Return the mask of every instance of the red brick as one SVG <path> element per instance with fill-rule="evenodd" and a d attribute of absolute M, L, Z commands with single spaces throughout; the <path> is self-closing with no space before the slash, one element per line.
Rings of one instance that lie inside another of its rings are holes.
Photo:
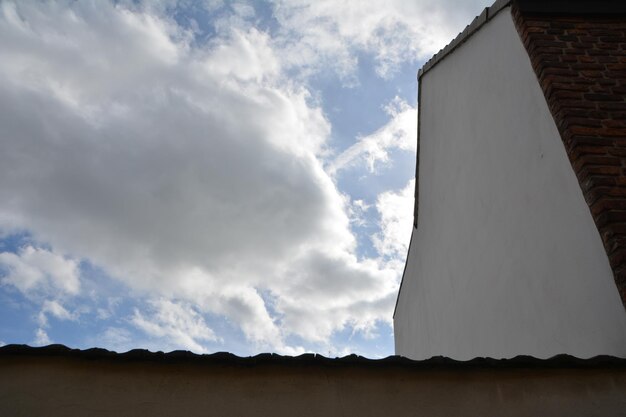
<path fill-rule="evenodd" d="M 590 146 L 599 147 L 597 146 L 606 147 L 612 147 L 616 145 L 616 139 L 612 138 L 601 137 L 581 136 L 574 136 L 572 139 L 572 144 L 575 146 Z"/>
<path fill-rule="evenodd" d="M 525 20 L 524 23 L 525 24 L 527 28 L 546 28 L 550 27 L 550 23 L 545 21 L 537 20 Z M 539 30 L 542 32 L 545 30 L 541 29 Z M 558 26 L 553 26 L 556 27 L 560 27 Z"/>
<path fill-rule="evenodd" d="M 612 56 L 599 56 L 595 58 L 598 63 L 615 63 L 619 62 L 619 58 Z"/>
<path fill-rule="evenodd" d="M 590 49 L 594 47 L 594 45 L 593 43 L 583 42 L 571 42 L 569 46 L 572 48 L 580 49 L 583 50 Z"/>
<path fill-rule="evenodd" d="M 625 42 L 626 40 L 624 37 L 616 36 L 602 36 L 604 37 L 600 37 L 599 40 L 604 43 L 618 43 Z"/>
<path fill-rule="evenodd" d="M 592 63 L 599 62 L 599 59 L 597 62 L 597 59 L 590 56 L 578 56 L 578 58 L 579 62 L 584 63 Z"/>
<path fill-rule="evenodd" d="M 583 156 L 585 157 L 578 158 L 574 164 L 574 169 L 578 170 L 589 166 L 604 167 L 602 168 L 611 167 L 617 167 L 621 166 L 621 159 L 619 158 L 607 156 Z"/>
<path fill-rule="evenodd" d="M 582 168 L 578 171 L 584 176 L 594 175 L 615 176 L 622 176 L 622 171 L 620 167 L 612 166 L 587 166 Z"/>
<path fill-rule="evenodd" d="M 565 119 L 565 123 L 563 125 L 566 127 L 578 126 L 583 127 L 601 128 L 603 126 L 601 121 L 596 119 L 586 118 L 569 117 Z"/>
<path fill-rule="evenodd" d="M 602 123 L 604 127 L 611 128 L 622 128 L 620 129 L 626 128 L 626 121 L 622 120 L 624 119 L 602 119 L 601 122 Z"/>
<path fill-rule="evenodd" d="M 622 79 L 626 78 L 626 70 L 608 70 L 604 72 L 604 76 L 606 77 L 618 79 Z"/>
<path fill-rule="evenodd" d="M 612 79 L 609 79 L 600 78 L 592 80 L 599 85 L 608 86 L 612 86 L 617 85 L 617 81 Z"/>
<path fill-rule="evenodd" d="M 591 208 L 592 214 L 596 216 L 609 210 L 626 210 L 626 200 L 620 199 L 611 199 L 603 198 L 598 200 L 593 204 Z M 609 233 L 615 234 L 617 230 L 613 229 Z"/>
<path fill-rule="evenodd" d="M 544 70 L 544 76 L 555 75 L 568 76 L 573 77 L 577 77 L 579 73 L 578 71 L 574 71 L 568 67 L 566 68 L 549 68 Z"/>
<path fill-rule="evenodd" d="M 598 128 L 579 126 L 572 126 L 568 128 L 569 132 L 574 135 L 597 136 L 604 136 L 604 129 Z"/>
<path fill-rule="evenodd" d="M 589 190 L 599 186 L 614 186 L 618 185 L 618 178 L 609 176 L 591 175 L 585 175 L 579 172 L 580 173 L 576 173 L 579 179 L 581 187 L 584 191 L 589 191 Z"/>
<path fill-rule="evenodd" d="M 578 155 L 599 154 L 605 154 L 609 153 L 610 147 L 592 146 L 579 146 L 575 148 L 571 151 Z"/>
<path fill-rule="evenodd" d="M 545 30 L 541 28 L 532 28 L 537 30 L 537 32 L 542 33 L 544 33 L 552 35 L 561 35 L 565 33 L 565 30 L 560 28 L 550 28 Z"/>
<path fill-rule="evenodd" d="M 610 102 L 604 102 L 602 103 L 598 103 L 598 108 L 601 110 L 610 110 L 608 111 L 615 110 L 626 110 L 626 103 Z"/>
<path fill-rule="evenodd" d="M 572 91 L 560 90 L 556 90 L 551 93 L 551 99 L 559 100 L 566 99 L 577 99 L 582 100 L 582 93 L 580 92 Z"/>
<path fill-rule="evenodd" d="M 590 93 L 584 95 L 585 99 L 586 99 L 590 101 L 623 101 L 624 99 L 622 96 L 614 94 L 600 94 Z"/>
<path fill-rule="evenodd" d="M 626 138 L 626 129 L 624 128 L 605 128 L 600 130 L 602 130 L 602 135 L 607 137 L 611 137 Z"/>
<path fill-rule="evenodd" d="M 597 217 L 597 222 L 601 227 L 608 223 L 619 222 L 626 222 L 626 211 L 612 210 L 603 213 Z"/>
<path fill-rule="evenodd" d="M 596 108 L 596 104 L 590 102 L 578 100 L 561 100 L 559 104 L 564 107 L 569 107 L 579 109 L 594 109 Z M 610 103 L 613 104 L 615 103 Z"/>
<path fill-rule="evenodd" d="M 577 75 L 579 74 L 585 77 L 592 78 L 602 78 L 605 76 L 603 72 L 601 71 L 580 71 Z"/>
<path fill-rule="evenodd" d="M 581 84 L 575 83 L 566 84 L 568 83 L 549 82 L 549 81 L 545 84 L 554 90 L 562 90 L 571 91 L 586 92 L 590 90 L 589 84 L 587 83 Z"/>
<path fill-rule="evenodd" d="M 562 53 L 566 55 L 570 55 L 581 56 L 585 55 L 586 52 L 585 49 L 572 47 L 573 48 L 567 48 L 563 49 Z"/>
<path fill-rule="evenodd" d="M 605 66 L 601 64 L 593 63 L 580 63 L 578 64 L 573 64 L 572 63 L 571 68 L 577 70 L 604 70 Z"/>
<path fill-rule="evenodd" d="M 552 22 L 551 22 L 550 26 L 554 28 L 571 29 L 577 28 L 576 27 L 575 23 L 560 21 L 554 21 Z"/>

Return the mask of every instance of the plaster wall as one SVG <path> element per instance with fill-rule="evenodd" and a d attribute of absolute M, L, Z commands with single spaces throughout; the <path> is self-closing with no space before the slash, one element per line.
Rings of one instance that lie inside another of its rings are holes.
<path fill-rule="evenodd" d="M 58 358 L 8 358 L 0 358 L 0 416 L 65 416 L 154 416 L 277 416 L 375 416 L 398 415 L 459 416 L 526 416 L 531 415 L 570 416 L 621 416 L 625 408 L 626 372 L 625 368 L 583 369 L 413 369 L 400 366 L 387 367 L 357 366 L 204 365 L 195 363 L 171 363 L 68 359 Z"/>
<path fill-rule="evenodd" d="M 587 359 L 600 353 L 626 357 L 626 317 L 601 240 L 541 90 L 507 7 L 457 49 L 421 77 L 418 227 L 414 231 L 394 321 L 397 354 L 417 359 L 440 355 L 461 359 L 485 356 L 500 358 L 523 354 L 546 358 L 563 352 Z"/>

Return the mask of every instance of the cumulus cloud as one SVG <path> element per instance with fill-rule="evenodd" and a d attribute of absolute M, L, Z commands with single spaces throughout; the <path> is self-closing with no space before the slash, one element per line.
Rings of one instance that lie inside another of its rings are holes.
<path fill-rule="evenodd" d="M 375 172 L 378 164 L 384 164 L 389 162 L 389 150 L 397 149 L 415 152 L 417 147 L 417 109 L 396 96 L 389 104 L 385 106 L 385 110 L 391 119 L 381 128 L 369 135 L 359 138 L 357 142 L 337 156 L 327 167 L 327 171 L 332 174 L 356 165 L 365 164 L 370 172 Z"/>
<path fill-rule="evenodd" d="M 351 200 L 348 209 L 350 221 L 353 225 L 359 226 L 363 226 L 367 224 L 366 214 L 371 207 L 365 201 L 361 199 Z"/>
<path fill-rule="evenodd" d="M 286 64 L 315 70 L 325 67 L 335 68 L 340 74 L 349 79 L 353 74 L 358 61 L 358 51 L 374 54 L 378 74 L 385 78 L 394 73 L 401 63 L 426 59 L 443 47 L 468 24 L 472 16 L 480 14 L 484 1 L 449 0 L 445 1 L 423 0 L 408 1 L 402 0 L 372 0 L 368 1 L 348 0 L 341 1 L 319 0 L 313 2 L 302 0 L 276 0 L 274 13 L 282 28 L 277 40 L 280 44 Z"/>
<path fill-rule="evenodd" d="M 379 195 L 376 202 L 376 208 L 381 217 L 380 223 L 381 227 L 381 231 L 374 236 L 374 244 L 379 253 L 385 257 L 394 258 L 404 258 L 407 254 L 413 222 L 414 194 L 415 180 L 410 180 L 404 188 L 397 192 L 391 191 L 385 192 Z"/>
<path fill-rule="evenodd" d="M 36 346 L 43 346 L 51 344 L 52 342 L 47 333 L 44 329 L 40 328 L 38 328 L 35 333 L 35 338 L 32 343 Z"/>
<path fill-rule="evenodd" d="M 38 316 L 38 322 L 41 327 L 46 327 L 48 324 L 48 314 L 60 320 L 76 320 L 78 316 L 76 313 L 70 313 L 59 301 L 55 300 L 45 300 L 43 304 L 40 312 Z"/>
<path fill-rule="evenodd" d="M 108 327 L 100 334 L 95 338 L 94 343 L 105 348 L 119 352 L 128 351 L 137 345 L 133 343 L 133 334 L 127 329 L 119 327 Z"/>
<path fill-rule="evenodd" d="M 74 295 L 78 293 L 80 289 L 79 270 L 77 261 L 68 258 L 49 250 L 28 245 L 19 249 L 17 253 L 7 252 L 0 253 L 0 269 L 5 271 L 0 276 L 0 283 L 13 286 L 29 297 L 45 294 L 56 294 L 61 295 L 65 294 Z"/>
<path fill-rule="evenodd" d="M 206 313 L 221 315 L 237 325 L 251 342 L 277 350 L 300 351 L 284 342 L 290 334 L 318 343 L 348 325 L 368 333 L 382 320 L 390 323 L 398 272 L 375 260 L 358 261 L 345 200 L 320 161 L 327 150 L 330 125 L 306 88 L 284 77 L 282 62 L 268 34 L 258 30 L 237 28 L 203 45 L 194 44 L 191 34 L 171 20 L 132 3 L 68 2 L 3 2 L 0 6 L 0 180 L 0 229 L 28 229 L 36 240 L 49 244 L 55 250 L 91 262 L 152 300 L 151 315 L 137 310 L 131 321 L 149 335 L 170 337 L 188 348 L 202 350 L 201 342 L 216 337 L 200 316 Z M 80 291 L 76 262 L 32 246 L 16 254 L 4 253 L 1 259 L 10 271 L 3 279 L 25 292 L 43 283 L 72 295 Z M 270 311 L 262 292 L 274 297 L 274 311 Z M 40 328 L 39 341 L 46 340 L 46 332 Z M 50 307 L 45 314 L 64 314 Z"/>
<path fill-rule="evenodd" d="M 216 341 L 217 338 L 212 329 L 209 328 L 200 314 L 191 305 L 179 302 L 178 303 L 164 299 L 150 300 L 150 318 L 147 317 L 136 308 L 131 321 L 135 326 L 151 336 L 165 339 L 167 344 L 192 350 L 198 352 L 204 352 L 206 349 L 200 344 L 204 341 Z M 120 332 L 112 334 L 113 337 L 124 336 Z"/>

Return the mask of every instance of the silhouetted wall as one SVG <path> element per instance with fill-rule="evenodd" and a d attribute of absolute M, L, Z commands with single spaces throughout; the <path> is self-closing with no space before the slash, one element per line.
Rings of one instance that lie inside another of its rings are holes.
<path fill-rule="evenodd" d="M 561 368 L 550 365 L 517 369 L 443 366 L 421 367 L 389 364 L 384 366 L 366 361 L 349 364 L 328 360 L 299 365 L 296 360 L 269 360 L 257 365 L 253 360 L 242 360 L 238 363 L 204 363 L 200 360 L 177 362 L 143 360 L 90 359 L 67 357 L 39 357 L 0 355 L 0 416 L 186 416 L 361 416 L 513 416 L 544 415 L 557 416 L 624 415 L 626 408 L 626 368 Z"/>

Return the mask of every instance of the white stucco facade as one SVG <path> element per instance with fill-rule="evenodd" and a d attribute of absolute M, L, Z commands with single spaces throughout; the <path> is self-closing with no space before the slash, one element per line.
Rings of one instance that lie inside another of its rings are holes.
<path fill-rule="evenodd" d="M 527 55 L 515 28 L 509 9 L 504 9 L 462 45 L 423 75 L 421 82 L 418 228 L 414 230 L 406 269 L 394 319 L 396 353 L 418 360 L 438 355 L 461 359 L 485 356 L 500 358 L 522 354 L 546 358 L 562 352 L 584 358 L 604 354 L 626 357 L 626 313 L 619 297 L 605 250 Z"/>

